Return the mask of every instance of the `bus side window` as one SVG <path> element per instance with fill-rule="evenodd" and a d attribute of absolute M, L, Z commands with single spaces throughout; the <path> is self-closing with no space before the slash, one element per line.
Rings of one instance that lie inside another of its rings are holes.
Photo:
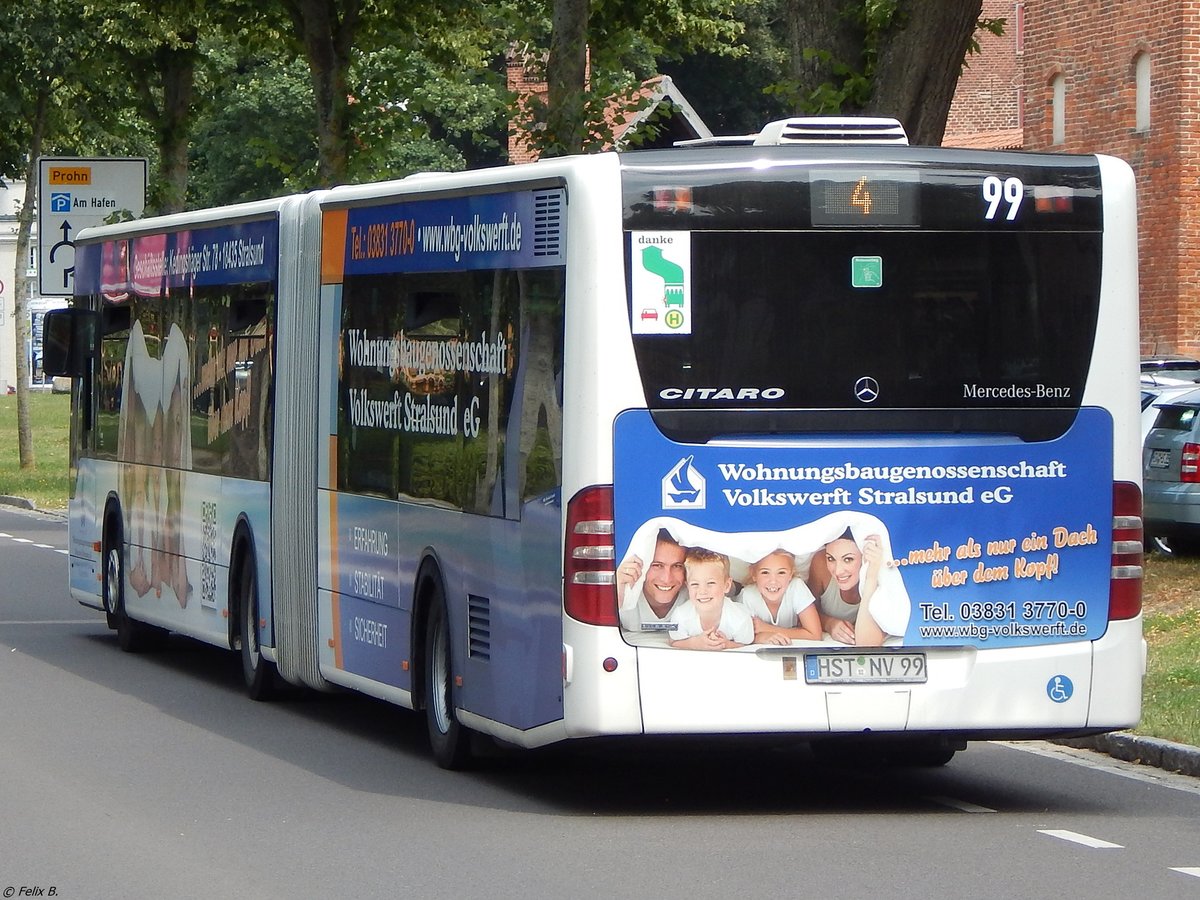
<path fill-rule="evenodd" d="M 94 431 L 95 457 L 115 460 L 118 447 L 119 424 L 128 338 L 132 323 L 132 308 L 129 304 L 115 305 L 105 302 L 101 306 L 100 325 L 100 357 L 98 369 L 96 425 Z"/>
<path fill-rule="evenodd" d="M 520 456 L 523 465 L 519 475 L 521 503 L 546 494 L 561 486 L 562 452 L 562 394 L 563 324 L 562 315 L 564 287 L 562 270 L 551 270 L 527 274 L 521 280 L 521 329 L 527 343 L 522 349 L 520 365 L 525 367 L 520 430 Z M 519 504 L 516 509 L 507 511 L 510 518 L 519 516 Z"/>

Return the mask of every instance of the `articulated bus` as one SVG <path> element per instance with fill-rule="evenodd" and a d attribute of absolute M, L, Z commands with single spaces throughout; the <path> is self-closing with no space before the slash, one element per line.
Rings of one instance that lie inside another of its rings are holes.
<path fill-rule="evenodd" d="M 1087 735 L 1136 724 L 1146 658 L 1142 630 L 1135 194 L 1130 167 L 1110 157 L 912 147 L 885 122 L 789 120 L 746 138 L 408 178 L 95 228 L 79 237 L 74 307 L 47 317 L 47 369 L 73 376 L 69 590 L 79 602 L 103 612 L 124 650 L 157 646 L 170 631 L 236 651 L 252 698 L 287 685 L 356 690 L 425 713 L 435 758 L 446 768 L 465 764 L 481 735 L 524 748 L 608 735 L 774 736 L 841 753 L 848 742 L 889 759 L 941 764 L 972 740 Z"/>

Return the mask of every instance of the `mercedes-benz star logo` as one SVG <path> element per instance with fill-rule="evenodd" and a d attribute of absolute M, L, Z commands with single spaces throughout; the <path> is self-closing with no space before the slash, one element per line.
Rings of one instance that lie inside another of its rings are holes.
<path fill-rule="evenodd" d="M 878 383 L 873 377 L 867 376 L 862 376 L 856 382 L 854 388 L 854 393 L 857 399 L 864 403 L 869 403 L 873 402 L 878 398 L 880 390 Z"/>

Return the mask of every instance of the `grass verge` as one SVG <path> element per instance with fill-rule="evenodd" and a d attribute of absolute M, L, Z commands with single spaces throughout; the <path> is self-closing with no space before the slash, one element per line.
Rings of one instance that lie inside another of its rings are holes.
<path fill-rule="evenodd" d="M 1154 554 L 1147 557 L 1145 565 L 1144 606 L 1144 631 L 1148 646 L 1148 671 L 1143 687 L 1143 713 L 1137 733 L 1200 747 L 1200 559 L 1193 557 L 1165 557 Z"/>
<path fill-rule="evenodd" d="M 20 469 L 17 417 L 17 396 L 0 394 L 0 494 L 21 497 L 31 500 L 38 509 L 65 511 L 69 489 L 69 463 L 68 456 L 70 395 L 35 391 L 28 396 L 35 466 L 29 469 Z"/>
<path fill-rule="evenodd" d="M 1145 560 L 1144 629 L 1149 648 L 1148 673 L 1144 684 L 1142 721 L 1136 732 L 1200 747 L 1200 558 L 1174 557 L 1169 559 L 1154 553 Z M 16 396 L 0 396 L 0 493 L 31 499 L 38 509 L 65 510 L 69 487 L 68 461 L 69 397 L 37 392 L 29 397 L 36 468 L 21 471 L 18 458 Z"/>

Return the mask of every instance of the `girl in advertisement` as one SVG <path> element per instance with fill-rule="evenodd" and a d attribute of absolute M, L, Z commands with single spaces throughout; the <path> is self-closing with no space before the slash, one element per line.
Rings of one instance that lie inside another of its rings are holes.
<path fill-rule="evenodd" d="M 793 640 L 821 641 L 822 637 L 822 626 L 812 593 L 803 580 L 796 576 L 796 555 L 786 550 L 776 550 L 751 564 L 747 582 L 738 597 L 753 617 L 754 643 L 788 645 Z"/>

